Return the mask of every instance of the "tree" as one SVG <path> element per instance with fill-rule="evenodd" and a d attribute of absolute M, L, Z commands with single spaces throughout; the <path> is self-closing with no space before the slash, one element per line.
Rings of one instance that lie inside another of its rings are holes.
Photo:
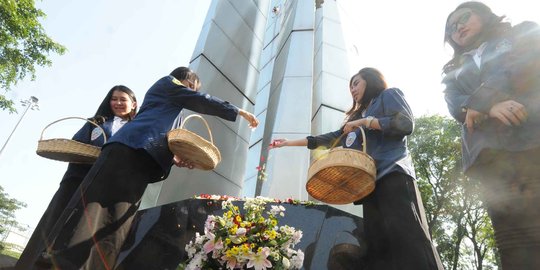
<path fill-rule="evenodd" d="M 26 204 L 15 199 L 8 197 L 7 193 L 5 193 L 3 188 L 4 187 L 0 186 L 0 239 L 4 239 L 3 235 L 7 234 L 9 229 L 15 227 L 20 228 L 19 223 L 15 219 L 15 211 L 23 207 L 26 207 Z M 0 243 L 0 251 L 4 249 L 5 245 L 1 240 Z"/>
<path fill-rule="evenodd" d="M 479 198 L 478 183 L 470 179 L 463 174 L 461 168 L 461 138 L 460 125 L 453 119 L 436 115 L 417 118 L 414 132 L 409 139 L 409 145 L 417 174 L 418 184 L 421 191 L 429 227 L 441 257 L 446 269 L 475 269 L 480 270 L 497 264 L 494 245 L 494 236 L 490 221 L 484 208 Z"/>
<path fill-rule="evenodd" d="M 48 57 L 50 53 L 64 54 L 65 48 L 48 37 L 38 19 L 46 17 L 44 12 L 34 7 L 34 0 L 0 0 L 0 88 L 6 92 L 19 81 L 29 75 L 33 81 L 35 78 L 35 70 L 36 66 L 50 66 L 51 62 Z M 16 112 L 13 105 L 13 101 L 0 94 L 0 109 L 12 112 Z"/>

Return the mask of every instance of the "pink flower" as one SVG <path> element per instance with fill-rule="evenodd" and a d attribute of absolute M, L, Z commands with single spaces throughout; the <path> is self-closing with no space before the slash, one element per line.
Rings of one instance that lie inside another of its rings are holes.
<path fill-rule="evenodd" d="M 227 263 L 226 264 L 227 269 L 229 269 L 233 270 L 237 265 L 237 261 L 235 257 L 229 257 L 225 255 L 220 258 Z"/>
<path fill-rule="evenodd" d="M 203 249 L 206 254 L 207 254 L 215 250 L 218 250 L 223 248 L 223 243 L 220 238 L 218 241 L 215 241 L 215 235 L 209 232 L 205 235 L 208 237 L 208 241 L 203 245 Z"/>
<path fill-rule="evenodd" d="M 272 267 L 272 263 L 266 258 L 270 255 L 270 250 L 268 247 L 264 247 L 261 251 L 251 256 L 250 257 L 248 262 L 247 267 L 248 268 L 254 267 L 255 270 L 264 270 L 268 268 Z"/>

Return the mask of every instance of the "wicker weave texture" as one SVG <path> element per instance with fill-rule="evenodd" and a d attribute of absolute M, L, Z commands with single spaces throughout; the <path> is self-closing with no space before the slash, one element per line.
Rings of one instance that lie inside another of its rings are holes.
<path fill-rule="evenodd" d="M 320 201 L 331 204 L 348 204 L 363 198 L 372 192 L 375 186 L 376 167 L 372 158 L 364 152 L 352 149 L 333 148 L 311 164 L 308 173 L 308 181 L 306 184 L 306 189 L 311 196 Z"/>
<path fill-rule="evenodd" d="M 181 158 L 192 162 L 195 168 L 205 170 L 212 170 L 218 165 L 221 160 L 221 156 L 218 148 L 213 143 L 212 134 L 206 120 L 199 115 L 194 114 L 187 117 L 182 124 L 180 128 L 174 129 L 167 133 L 169 149 L 176 155 Z M 204 123 L 207 128 L 210 137 L 210 141 L 209 141 L 194 133 L 183 128 L 188 121 L 194 118 L 198 118 Z"/>
<path fill-rule="evenodd" d="M 82 143 L 77 141 L 66 139 L 49 139 L 47 140 L 42 140 L 38 141 L 38 147 L 36 153 L 40 156 L 58 161 L 62 161 L 74 163 L 92 163 L 96 160 L 100 153 L 101 148 L 91 145 Z"/>
<path fill-rule="evenodd" d="M 53 160 L 74 163 L 81 163 L 90 164 L 95 162 L 101 151 L 101 147 L 83 143 L 74 140 L 61 138 L 49 139 L 44 140 L 43 137 L 46 129 L 50 127 L 50 126 L 59 122 L 71 119 L 77 119 L 85 121 L 100 129 L 102 136 L 103 134 L 104 143 L 106 143 L 107 139 L 103 128 L 88 119 L 80 117 L 67 117 L 55 121 L 47 125 L 42 131 L 36 152 L 40 156 Z"/>

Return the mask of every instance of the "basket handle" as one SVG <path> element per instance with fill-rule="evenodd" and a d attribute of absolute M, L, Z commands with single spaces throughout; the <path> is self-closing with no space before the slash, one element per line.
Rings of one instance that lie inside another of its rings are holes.
<path fill-rule="evenodd" d="M 363 142 L 362 140 L 363 151 L 364 153 L 368 153 L 366 152 L 367 144 L 366 137 L 364 129 L 360 126 L 356 127 L 359 129 L 360 129 L 362 136 Z M 346 133 L 343 132 L 334 142 L 330 148 L 331 149 L 333 149 L 341 140 Z"/>
<path fill-rule="evenodd" d="M 108 142 L 107 141 L 107 137 L 105 132 L 102 127 L 91 121 L 85 118 L 79 117 L 66 117 L 57 120 L 47 125 L 42 131 L 40 136 L 40 140 L 42 140 L 45 130 L 50 126 L 56 123 L 64 120 L 73 119 L 79 119 L 84 120 L 92 124 L 100 129 L 101 129 L 104 139 L 104 143 Z"/>
<path fill-rule="evenodd" d="M 213 139 L 213 137 L 211 131 L 207 122 L 203 117 L 197 114 L 191 114 L 184 119 L 180 125 L 180 128 L 183 129 L 185 124 L 189 121 L 188 120 L 194 117 L 198 118 L 203 122 L 207 129 L 210 139 L 211 143 L 214 144 Z"/>

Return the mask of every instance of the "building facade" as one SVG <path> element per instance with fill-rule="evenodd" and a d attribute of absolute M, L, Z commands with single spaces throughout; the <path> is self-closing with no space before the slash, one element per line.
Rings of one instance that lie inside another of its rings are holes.
<path fill-rule="evenodd" d="M 221 151 L 222 161 L 214 171 L 189 170 L 184 168 L 174 168 L 167 180 L 149 186 L 142 202 L 142 208 L 160 205 L 192 197 L 196 194 L 222 194 L 241 197 L 262 196 L 283 199 L 310 200 L 305 188 L 311 153 L 306 147 L 289 147 L 268 151 L 268 146 L 272 139 L 279 138 L 295 139 L 336 130 L 343 124 L 344 113 L 351 105 L 348 83 L 350 75 L 347 53 L 340 17 L 335 0 L 213 0 L 210 7 L 189 66 L 199 74 L 208 93 L 229 101 L 255 114 L 261 122 L 258 128 L 251 132 L 245 121 L 229 122 L 216 117 L 204 116 L 210 125 L 214 143 Z M 208 132 L 203 124 L 190 122 L 185 127 L 208 139 Z M 353 214 L 361 215 L 361 207 L 346 205 L 337 207 Z"/>

